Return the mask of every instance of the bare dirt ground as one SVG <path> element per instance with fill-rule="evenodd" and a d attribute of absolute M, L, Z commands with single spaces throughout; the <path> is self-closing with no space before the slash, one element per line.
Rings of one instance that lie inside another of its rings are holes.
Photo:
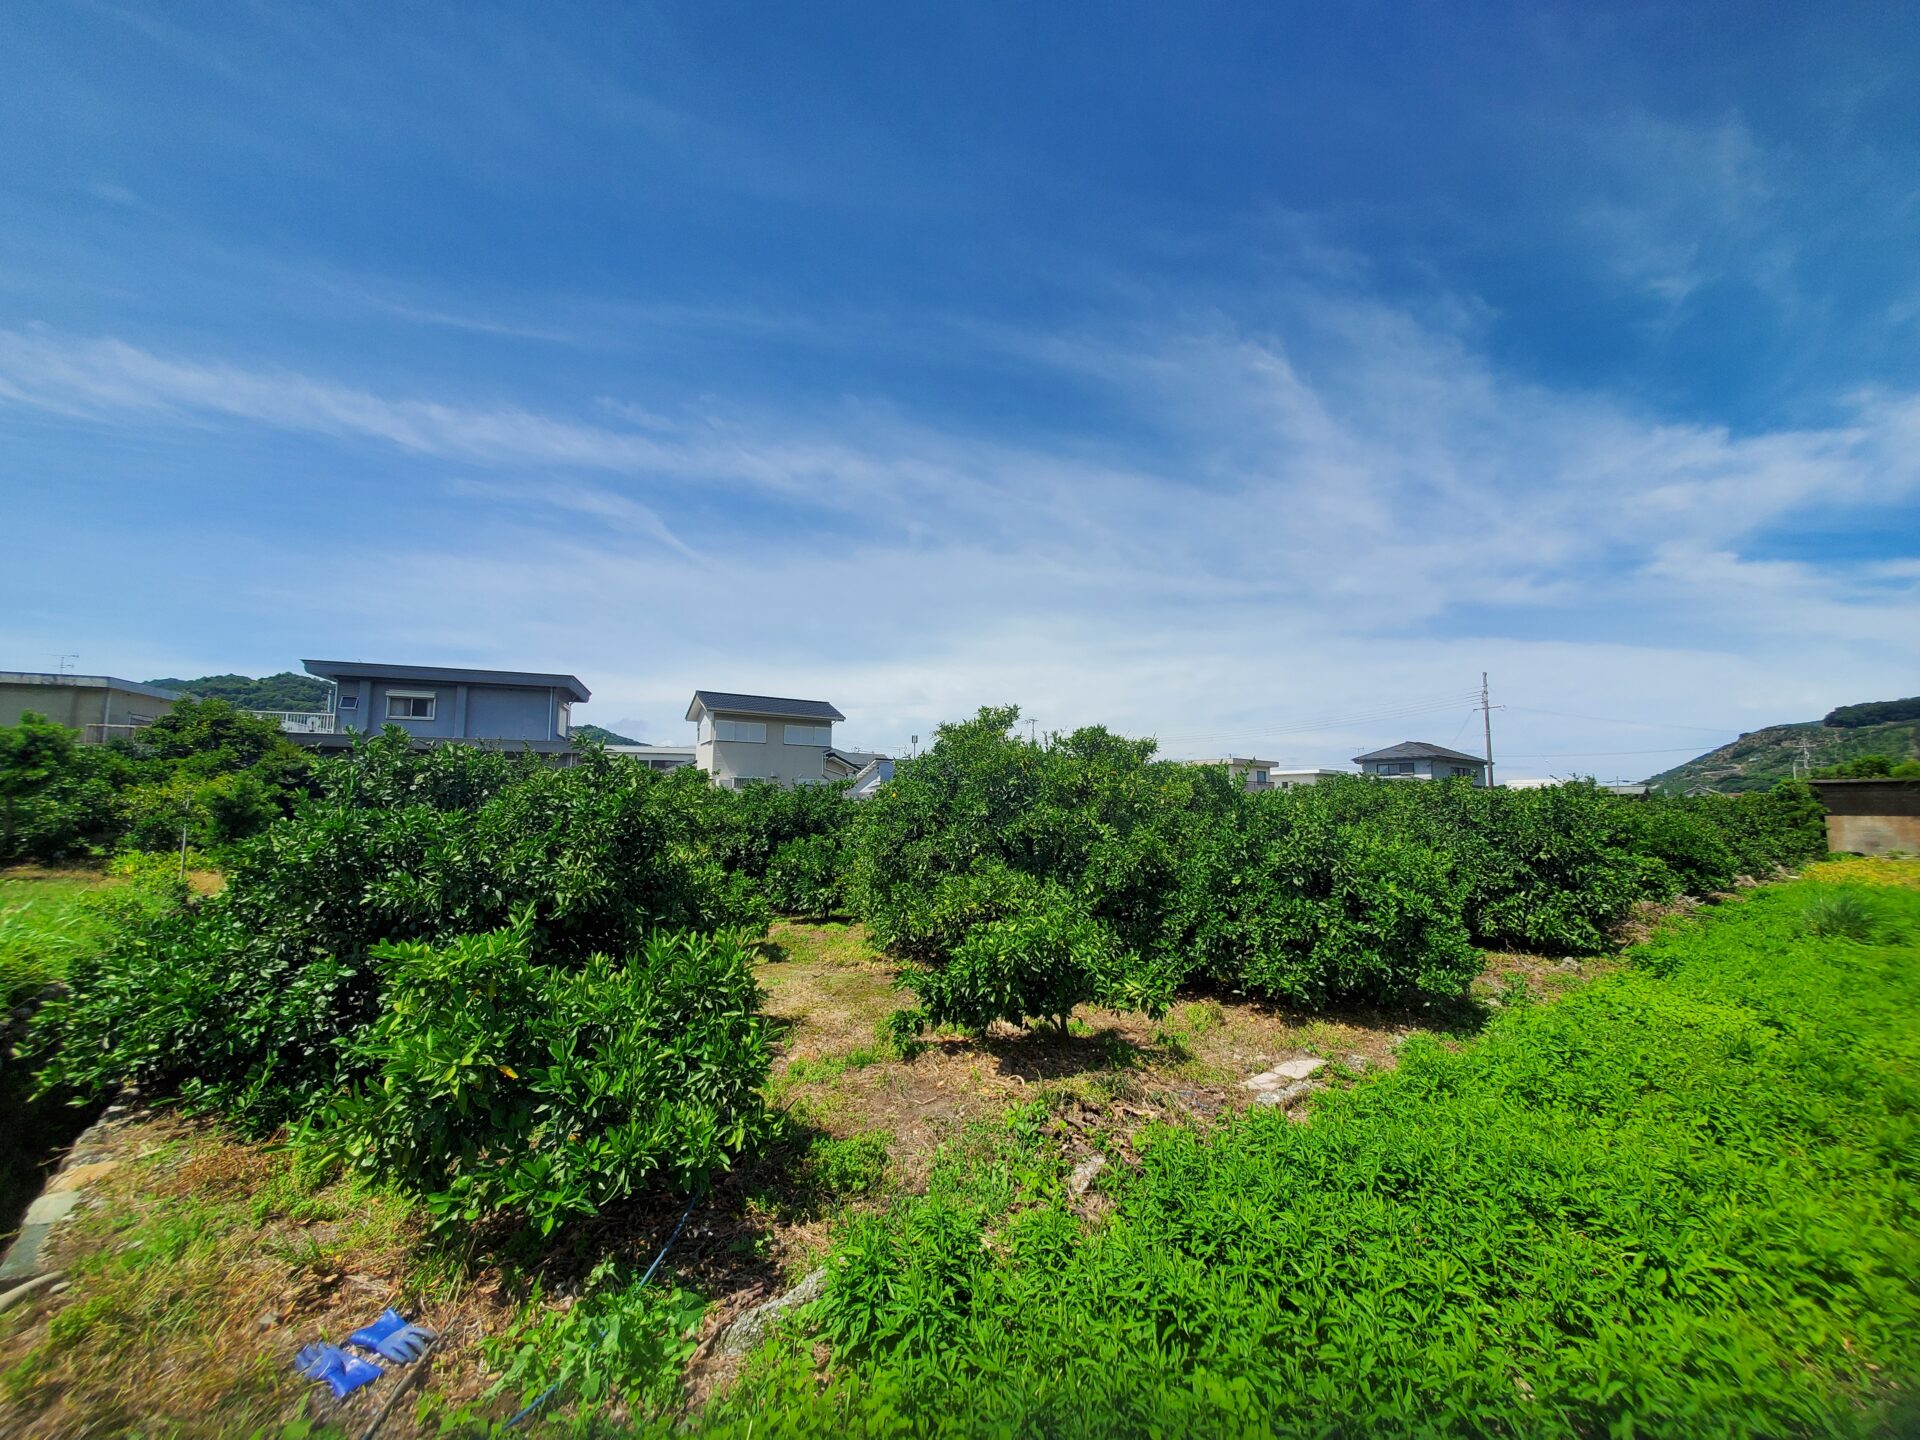
<path fill-rule="evenodd" d="M 104 1151 L 113 1166 L 95 1177 L 50 1250 L 69 1286 L 0 1316 L 0 1434 L 55 1437 L 113 1433 L 234 1434 L 308 1414 L 359 1430 L 379 1403 L 385 1382 L 337 1405 L 291 1372 L 292 1353 L 313 1339 L 339 1340 L 392 1303 L 445 1334 L 423 1388 L 448 1406 L 480 1400 L 491 1384 L 480 1340 L 507 1334 L 536 1278 L 548 1305 L 563 1305 L 596 1260 L 613 1255 L 642 1268 L 672 1228 L 681 1206 L 668 1198 L 616 1208 L 525 1263 L 502 1238 L 482 1236 L 459 1254 L 435 1246 L 409 1203 L 342 1177 L 305 1173 L 284 1145 L 245 1143 L 213 1124 L 139 1109 L 115 1122 Z M 875 953 L 858 925 L 781 923 L 764 946 L 761 979 L 782 1034 L 768 1096 L 788 1121 L 788 1139 L 752 1167 L 721 1179 L 698 1204 L 670 1262 L 679 1282 L 713 1298 L 688 1375 L 696 1402 L 732 1372 L 712 1343 L 738 1313 L 777 1294 L 820 1261 L 839 1217 L 923 1185 L 937 1149 L 971 1122 L 995 1118 L 1019 1102 L 1042 1101 L 1060 1117 L 1063 1153 L 1126 1156 L 1140 1127 L 1157 1120 L 1208 1123 L 1256 1102 L 1244 1080 L 1282 1061 L 1312 1056 L 1329 1062 L 1318 1079 L 1344 1086 L 1391 1065 L 1409 1034 L 1429 1030 L 1450 1044 L 1471 1035 L 1520 986 L 1542 999 L 1584 982 L 1615 962 L 1491 954 L 1471 1001 L 1450 1009 L 1308 1016 L 1231 994 L 1188 994 L 1161 1020 L 1095 1009 L 1078 1012 L 1066 1036 L 996 1027 L 984 1037 L 939 1036 L 910 1060 L 879 1043 L 876 1028 L 901 1004 L 892 963 Z M 886 1180 L 854 1196 L 822 1196 L 806 1176 L 809 1145 L 884 1136 Z M 382 1435 L 427 1434 L 409 1403 L 396 1409 Z M 481 1405 L 499 1418 L 516 1398 L 503 1395 Z"/>

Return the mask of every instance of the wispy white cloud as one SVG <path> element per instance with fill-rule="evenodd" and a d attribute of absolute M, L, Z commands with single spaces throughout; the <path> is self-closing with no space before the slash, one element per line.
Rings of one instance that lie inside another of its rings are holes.
<path fill-rule="evenodd" d="M 339 648 L 566 667 L 587 676 L 608 716 L 655 715 L 663 739 L 693 684 L 829 693 L 852 717 L 848 739 L 886 745 L 988 701 L 1024 700 L 1049 727 L 1098 720 L 1175 737 L 1190 752 L 1262 745 L 1288 760 L 1337 760 L 1378 731 L 1296 727 L 1395 697 L 1451 693 L 1486 667 L 1537 705 L 1636 719 L 1742 728 L 1900 684 L 1902 637 L 1920 630 L 1920 569 L 1908 558 L 1851 564 L 1765 558 L 1755 541 L 1812 512 L 1827 523 L 1920 496 L 1920 400 L 1885 392 L 1856 396 L 1845 424 L 1746 435 L 1661 421 L 1604 398 L 1515 381 L 1450 333 L 1376 302 L 1302 303 L 1259 331 L 1196 318 L 1145 333 L 1045 337 L 1032 354 L 1131 408 L 1150 437 L 1124 448 L 1073 428 L 1018 439 L 860 399 L 823 414 L 731 414 L 684 420 L 584 399 L 581 415 L 381 394 L 349 384 L 37 331 L 0 333 L 0 398 L 105 425 L 224 424 L 318 436 L 408 457 L 470 509 L 445 540 L 392 536 L 338 562 L 334 602 L 306 618 Z M 1651 748 L 1646 735 L 1516 715 L 1505 721 L 1519 753 Z M 1661 768 L 1657 755 L 1608 767 L 1641 773 Z"/>

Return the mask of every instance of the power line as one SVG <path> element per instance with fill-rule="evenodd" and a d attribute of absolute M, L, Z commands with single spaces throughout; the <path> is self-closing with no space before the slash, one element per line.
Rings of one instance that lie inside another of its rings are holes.
<path fill-rule="evenodd" d="M 1548 710 L 1519 705 L 1511 705 L 1507 708 L 1528 713 L 1584 720 L 1602 723 L 1617 724 L 1647 728 L 1674 729 L 1696 731 L 1700 733 L 1725 734 L 1730 727 L 1700 727 L 1668 722 L 1650 722 L 1611 717 L 1601 717 Z"/>
<path fill-rule="evenodd" d="M 1164 743 L 1174 742 L 1187 743 L 1203 740 L 1234 739 L 1267 739 L 1413 717 L 1434 713 L 1451 712 L 1464 703 L 1477 702 L 1480 698 L 1478 690 L 1419 702 L 1406 702 L 1256 731 L 1247 729 L 1224 731 L 1157 733 L 1152 737 Z"/>
<path fill-rule="evenodd" d="M 1696 753 L 1696 746 L 1682 746 L 1656 749 L 1597 752 L 1550 752 L 1509 755 L 1509 759 L 1570 758 L 1584 758 L 1598 756 L 1610 756 L 1675 753 Z"/>

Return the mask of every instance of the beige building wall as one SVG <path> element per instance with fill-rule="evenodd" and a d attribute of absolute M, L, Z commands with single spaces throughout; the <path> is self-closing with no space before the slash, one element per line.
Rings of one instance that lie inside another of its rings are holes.
<path fill-rule="evenodd" d="M 733 714 L 709 715 L 701 724 L 697 752 L 699 765 L 718 783 L 729 785 L 740 779 L 771 781 L 790 788 L 795 783 L 824 781 L 826 745 L 784 743 L 787 724 L 812 726 L 826 722 L 800 722 Z M 764 724 L 767 738 L 762 742 L 714 739 L 711 725 L 715 719 Z"/>
<path fill-rule="evenodd" d="M 94 684 L 72 683 L 38 684 L 0 681 L 0 725 L 17 725 L 27 711 L 45 715 L 49 720 L 78 731 L 90 742 L 129 733 L 131 728 L 148 724 L 171 711 L 173 701 Z"/>
<path fill-rule="evenodd" d="M 1829 850 L 1867 855 L 1883 855 L 1897 853 L 1920 855 L 1920 815 L 1829 814 L 1826 819 Z"/>

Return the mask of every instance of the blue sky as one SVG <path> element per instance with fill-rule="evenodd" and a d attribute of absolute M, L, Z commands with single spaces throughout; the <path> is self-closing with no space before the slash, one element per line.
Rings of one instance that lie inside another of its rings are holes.
<path fill-rule="evenodd" d="M 1509 774 L 1642 775 L 1753 726 L 1920 690 L 1920 43 L 1899 5 L 378 6 L 46 3 L 9 15 L 0 87 L 0 665 L 149 675 L 294 669 L 301 655 L 572 670 L 596 692 L 583 717 L 675 742 L 694 686 L 825 696 L 849 715 L 845 740 L 890 748 L 985 703 L 1021 703 L 1045 730 L 1104 720 L 1187 756 L 1234 751 L 1312 765 L 1409 737 L 1468 745 L 1467 693 L 1491 670 Z"/>

